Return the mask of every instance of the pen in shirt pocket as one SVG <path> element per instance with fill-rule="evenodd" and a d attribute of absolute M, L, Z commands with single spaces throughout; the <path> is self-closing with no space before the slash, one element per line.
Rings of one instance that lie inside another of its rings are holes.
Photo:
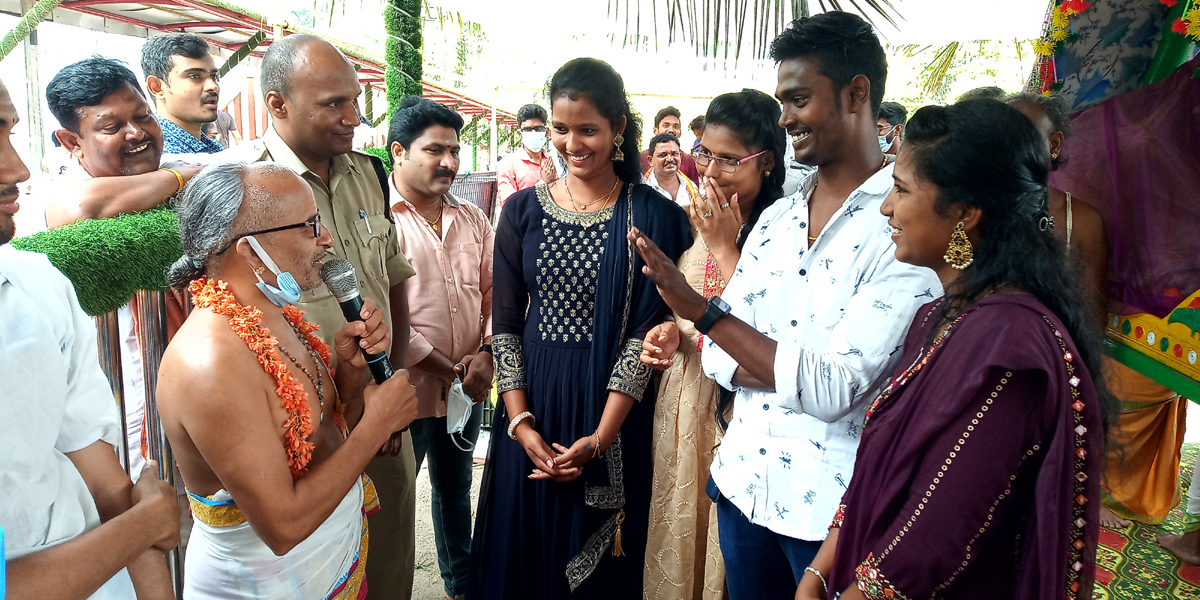
<path fill-rule="evenodd" d="M 366 215 L 365 210 L 361 209 L 360 208 L 359 213 L 360 219 L 364 221 L 368 234 L 373 234 L 370 224 L 370 222 Z"/>

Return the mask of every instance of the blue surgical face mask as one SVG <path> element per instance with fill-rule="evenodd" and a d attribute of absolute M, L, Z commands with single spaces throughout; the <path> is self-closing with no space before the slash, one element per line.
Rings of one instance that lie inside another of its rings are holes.
<path fill-rule="evenodd" d="M 547 139 L 546 132 L 530 131 L 526 132 L 522 131 L 522 144 L 534 153 L 540 152 L 545 147 Z"/>
<path fill-rule="evenodd" d="M 895 131 L 895 127 L 893 127 L 888 133 L 884 135 L 878 136 L 878 140 L 881 150 L 885 152 L 889 151 L 895 142 L 895 137 L 890 141 L 887 140 L 888 135 Z"/>
<path fill-rule="evenodd" d="M 275 305 L 281 307 L 293 304 L 300 299 L 301 288 L 289 272 L 281 272 L 275 263 L 264 250 L 254 236 L 246 236 L 245 238 L 267 268 L 276 275 L 278 287 L 272 286 L 263 281 L 256 271 L 255 276 L 259 281 L 256 285 L 265 296 Z"/>

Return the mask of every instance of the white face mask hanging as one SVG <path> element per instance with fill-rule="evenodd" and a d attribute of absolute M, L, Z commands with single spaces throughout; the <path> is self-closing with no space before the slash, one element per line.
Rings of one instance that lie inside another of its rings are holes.
<path fill-rule="evenodd" d="M 463 438 L 463 433 L 471 417 L 474 403 L 463 391 L 461 379 L 456 378 L 447 392 L 447 432 L 450 436 L 452 443 L 461 450 L 465 452 L 472 452 L 476 444 Z"/>

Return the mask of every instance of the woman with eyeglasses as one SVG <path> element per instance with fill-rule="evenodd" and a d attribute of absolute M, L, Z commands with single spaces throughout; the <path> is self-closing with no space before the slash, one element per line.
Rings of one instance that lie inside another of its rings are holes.
<path fill-rule="evenodd" d="M 704 490 L 715 449 L 728 419 L 733 396 L 703 374 L 700 358 L 705 342 L 692 323 L 676 315 L 675 320 L 655 327 L 644 339 L 641 361 L 653 368 L 664 371 L 655 408 L 652 450 L 654 473 L 645 577 L 646 599 L 721 598 L 725 588 L 724 568 L 717 540 L 716 510 Z M 692 288 L 709 298 L 720 294 L 734 272 L 746 236 L 766 207 L 782 196 L 786 132 L 779 126 L 780 104 L 762 92 L 745 90 L 715 97 L 706 113 L 699 147 L 692 153 L 701 175 L 703 195 L 687 209 L 693 226 L 694 242 L 677 263 Z"/>
<path fill-rule="evenodd" d="M 512 195 L 503 211 L 495 237 L 493 288 L 493 345 L 500 399 L 483 478 L 473 545 L 468 598 L 640 598 L 650 491 L 649 452 L 654 389 L 646 390 L 652 371 L 637 360 L 645 334 L 669 313 L 655 287 L 641 273 L 641 261 L 625 236 L 632 227 L 644 228 L 676 260 L 691 241 L 685 211 L 640 183 L 639 126 L 631 110 L 620 75 L 602 61 L 580 57 L 565 64 L 550 80 L 551 140 L 568 162 L 568 175 L 550 184 L 542 183 Z"/>

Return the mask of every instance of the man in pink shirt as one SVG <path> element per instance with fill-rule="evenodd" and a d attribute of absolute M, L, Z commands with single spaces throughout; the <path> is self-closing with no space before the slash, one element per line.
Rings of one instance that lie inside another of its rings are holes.
<path fill-rule="evenodd" d="M 548 151 L 547 112 L 542 106 L 530 104 L 522 107 L 518 112 L 519 128 L 521 132 L 522 142 L 520 147 L 500 161 L 497 167 L 497 201 L 502 208 L 508 197 L 518 191 L 531 187 L 542 181 L 554 181 L 557 173 L 554 162 Z"/>
<path fill-rule="evenodd" d="M 418 273 L 407 282 L 410 320 L 410 338 L 407 356 L 410 380 L 417 390 L 418 418 L 409 426 L 418 468 L 427 454 L 432 491 L 432 511 L 439 565 L 447 598 L 465 598 L 470 550 L 472 451 L 479 434 L 482 412 L 481 402 L 488 398 L 493 378 L 493 359 L 490 346 L 493 230 L 482 210 L 448 192 L 459 167 L 459 135 L 464 121 L 457 113 L 427 99 L 408 97 L 392 117 L 388 143 L 395 167 L 391 177 L 391 203 L 400 247 Z"/>

